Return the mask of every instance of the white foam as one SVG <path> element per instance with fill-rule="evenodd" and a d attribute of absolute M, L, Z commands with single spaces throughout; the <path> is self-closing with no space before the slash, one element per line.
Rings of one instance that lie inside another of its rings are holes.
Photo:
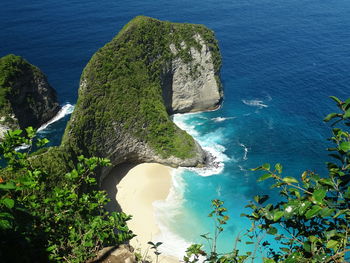
<path fill-rule="evenodd" d="M 16 151 L 24 150 L 29 148 L 30 146 L 31 145 L 24 144 L 23 145 L 16 147 L 15 150 Z"/>
<path fill-rule="evenodd" d="M 196 139 L 203 149 L 209 153 L 209 166 L 202 168 L 186 168 L 195 172 L 201 176 L 209 176 L 219 174 L 223 171 L 224 167 L 224 162 L 230 160 L 230 158 L 224 154 L 226 148 L 220 144 L 223 138 L 225 138 L 222 128 L 206 134 L 200 135 L 195 126 L 189 125 L 187 121 L 192 118 L 194 114 L 201 116 L 197 113 L 193 113 L 189 114 L 177 114 L 173 116 L 173 120 L 180 128 L 185 130 Z"/>
<path fill-rule="evenodd" d="M 248 149 L 244 144 L 241 143 L 239 144 L 242 148 L 243 146 L 244 151 L 243 160 L 247 160 L 248 158 L 247 159 Z"/>
<path fill-rule="evenodd" d="M 181 213 L 181 209 L 184 199 L 184 191 L 186 186 L 181 175 L 184 171 L 183 167 L 178 169 L 173 169 L 172 175 L 172 185 L 166 200 L 160 200 L 153 203 L 155 210 L 155 215 L 160 231 L 159 235 L 156 236 L 154 241 L 160 241 L 164 243 L 158 248 L 162 253 L 168 255 L 181 259 L 185 253 L 186 249 L 190 246 L 191 243 L 185 240 L 178 235 L 171 231 L 171 225 L 176 225 L 176 219 Z"/>
<path fill-rule="evenodd" d="M 235 117 L 218 117 L 210 119 L 213 120 L 215 122 L 222 122 L 226 120 L 233 119 L 237 118 Z"/>
<path fill-rule="evenodd" d="M 265 104 L 264 104 L 262 100 L 255 99 L 253 100 L 248 100 L 242 99 L 242 102 L 247 105 L 250 106 L 258 107 L 259 109 L 266 108 L 269 106 Z"/>
<path fill-rule="evenodd" d="M 181 129 L 186 131 L 191 135 L 194 137 L 197 136 L 199 136 L 199 134 L 195 129 L 195 125 L 190 125 L 186 123 L 187 120 L 195 114 L 196 113 L 189 113 L 187 114 L 176 114 L 172 116 L 173 120 L 174 123 Z"/>
<path fill-rule="evenodd" d="M 172 116 L 174 122 L 177 126 L 186 131 L 195 138 L 204 150 L 208 152 L 211 159 L 209 167 L 201 168 L 183 168 L 173 169 L 172 178 L 172 185 L 166 200 L 154 202 L 155 214 L 160 233 L 154 241 L 161 241 L 164 243 L 160 246 L 160 250 L 163 254 L 173 256 L 182 260 L 182 258 L 191 243 L 172 231 L 171 226 L 177 225 L 177 219 L 182 213 L 184 198 L 184 192 L 187 187 L 183 179 L 182 174 L 187 170 L 191 170 L 201 176 L 209 176 L 221 173 L 224 168 L 224 162 L 231 159 L 224 154 L 226 148 L 220 144 L 223 138 L 226 138 L 223 135 L 224 129 L 218 129 L 210 133 L 202 135 L 196 130 L 196 123 L 193 121 L 188 121 L 195 116 L 196 118 L 208 120 L 208 118 L 204 117 L 199 113 L 190 113 L 188 114 L 176 114 Z M 221 194 L 221 189 L 217 188 L 218 194 Z"/>
<path fill-rule="evenodd" d="M 55 122 L 72 113 L 74 109 L 74 105 L 68 103 L 64 105 L 63 106 L 59 112 L 50 120 L 46 123 L 39 127 L 37 131 L 42 131 L 48 127 L 50 125 Z"/>

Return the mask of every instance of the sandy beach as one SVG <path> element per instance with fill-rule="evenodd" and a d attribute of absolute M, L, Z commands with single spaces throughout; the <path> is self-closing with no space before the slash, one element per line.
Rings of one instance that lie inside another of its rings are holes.
<path fill-rule="evenodd" d="M 107 191 L 109 196 L 112 200 L 106 209 L 113 211 L 121 211 L 134 216 L 128 223 L 129 227 L 137 236 L 131 240 L 130 244 L 145 258 L 150 257 L 154 259 L 154 255 L 147 242 L 149 241 L 156 242 L 165 240 L 157 240 L 160 231 L 157 225 L 154 211 L 153 202 L 160 200 L 165 200 L 169 192 L 171 185 L 171 168 L 163 165 L 152 163 L 138 164 L 140 165 L 123 164 L 114 169 L 108 177 L 103 180 L 102 188 Z M 179 262 L 179 260 L 169 256 L 160 255 L 158 262 L 168 263 Z"/>

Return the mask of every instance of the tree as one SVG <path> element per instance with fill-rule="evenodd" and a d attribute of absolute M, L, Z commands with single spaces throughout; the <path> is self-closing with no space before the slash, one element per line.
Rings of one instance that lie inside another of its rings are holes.
<path fill-rule="evenodd" d="M 108 201 L 106 193 L 97 189 L 94 171 L 97 167 L 109 165 L 109 160 L 95 157 L 89 158 L 79 157 L 75 169 L 65 174 L 60 175 L 65 179 L 54 178 L 42 170 L 35 168 L 31 165 L 31 158 L 29 153 L 34 142 L 39 148 L 48 142 L 47 139 L 35 139 L 35 131 L 31 128 L 27 128 L 24 132 L 20 130 L 9 131 L 0 146 L 0 154 L 3 164 L 0 173 L 0 257 L 2 261 L 15 262 L 83 262 L 96 255 L 97 251 L 106 245 L 118 245 L 126 242 L 134 236 L 125 223 L 131 218 L 123 213 L 109 213 L 104 210 L 104 206 Z M 22 152 L 15 149 L 22 145 L 27 145 L 27 152 Z"/>

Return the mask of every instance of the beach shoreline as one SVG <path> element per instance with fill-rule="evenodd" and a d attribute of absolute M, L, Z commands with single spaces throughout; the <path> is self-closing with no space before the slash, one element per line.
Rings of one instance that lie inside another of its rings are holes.
<path fill-rule="evenodd" d="M 132 239 L 130 243 L 138 254 L 144 259 L 150 259 L 155 261 L 154 251 L 150 248 L 149 241 L 155 242 L 163 242 L 166 240 L 156 240 L 161 233 L 160 229 L 158 225 L 153 204 L 156 201 L 165 200 L 169 194 L 172 183 L 172 168 L 156 163 L 144 163 L 139 165 L 129 164 L 122 164 L 113 169 L 109 175 L 102 181 L 102 189 L 106 191 L 111 201 L 106 207 L 108 211 L 122 211 L 133 216 L 128 223 L 129 227 L 137 236 Z M 179 260 L 174 257 L 160 254 L 158 262 L 168 263 L 179 262 Z"/>

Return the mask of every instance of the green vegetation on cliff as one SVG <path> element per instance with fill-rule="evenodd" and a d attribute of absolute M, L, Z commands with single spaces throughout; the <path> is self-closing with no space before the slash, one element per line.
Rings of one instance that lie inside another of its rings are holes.
<path fill-rule="evenodd" d="M 113 246 L 125 243 L 134 236 L 125 223 L 131 218 L 123 213 L 105 211 L 104 207 L 109 201 L 104 191 L 98 190 L 94 171 L 97 167 L 109 165 L 109 160 L 95 157 L 91 158 L 78 157 L 77 164 L 73 165 L 64 153 L 57 148 L 53 148 L 43 153 L 37 152 L 29 159 L 29 152 L 33 143 L 41 147 L 48 141 L 44 139 L 36 140 L 33 128 L 27 128 L 24 136 L 21 130 L 10 131 L 6 135 L 4 140 L 0 144 L 0 159 L 3 166 L 0 170 L 0 257 L 2 262 L 86 262 L 87 259 L 94 258 L 99 250 L 106 246 Z M 29 145 L 27 152 L 19 152 L 14 149 L 23 144 Z M 70 171 L 60 173 L 59 169 Z M 39 162 L 45 159 L 45 163 Z"/>
<path fill-rule="evenodd" d="M 195 154 L 195 143 L 192 137 L 177 127 L 171 120 L 166 110 L 162 96 L 161 80 L 163 75 L 174 57 L 181 57 L 184 62 L 191 61 L 190 47 L 201 48 L 200 44 L 193 37 L 198 34 L 205 40 L 211 51 L 216 72 L 219 71 L 221 59 L 217 43 L 212 31 L 201 25 L 170 23 L 146 17 L 139 16 L 128 23 L 113 40 L 96 52 L 82 73 L 78 103 L 66 130 L 63 140 L 63 145 L 68 145 L 78 152 L 82 149 L 84 154 L 93 155 L 106 154 L 100 152 L 104 145 L 110 143 L 111 134 L 117 133 L 121 136 L 127 134 L 149 145 L 158 154 L 164 158 L 174 156 L 183 159 L 191 157 Z M 172 53 L 169 47 L 172 43 L 179 51 L 176 55 Z M 184 42 L 185 48 L 180 47 Z"/>
<path fill-rule="evenodd" d="M 11 106 L 9 101 L 9 97 L 18 95 L 14 87 L 18 81 L 18 76 L 23 74 L 24 71 L 28 71 L 28 69 L 32 70 L 36 74 L 40 74 L 40 70 L 36 67 L 30 64 L 25 60 L 19 56 L 17 56 L 10 54 L 1 58 L 0 59 L 0 114 L 3 115 L 8 114 L 12 114 Z"/>
<path fill-rule="evenodd" d="M 10 128 L 25 128 L 29 126 L 38 127 L 53 117 L 60 109 L 55 92 L 48 83 L 44 74 L 35 66 L 29 63 L 21 57 L 11 54 L 0 58 L 0 124 L 4 125 Z"/>

